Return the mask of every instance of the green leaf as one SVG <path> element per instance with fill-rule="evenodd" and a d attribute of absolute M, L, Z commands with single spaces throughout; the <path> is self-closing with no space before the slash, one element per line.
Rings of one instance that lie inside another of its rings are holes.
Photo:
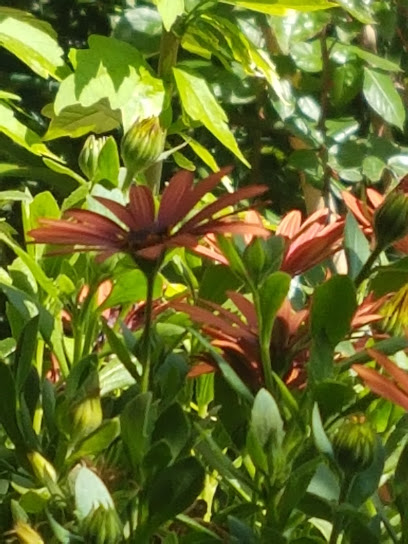
<path fill-rule="evenodd" d="M 160 472 L 149 486 L 147 490 L 147 498 L 149 510 L 151 516 L 149 524 L 151 528 L 155 528 L 185 510 L 195 499 L 203 488 L 205 472 L 202 466 L 199 462 L 196 457 L 187 457 Z"/>
<path fill-rule="evenodd" d="M 309 0 L 276 0 L 272 2 L 268 0 L 220 0 L 221 2 L 267 14 L 271 15 L 284 16 L 288 14 L 288 10 L 295 10 L 303 12 L 313 11 L 327 9 L 337 6 L 337 3 L 326 1 L 328 0 L 316 0 L 312 2 Z"/>
<path fill-rule="evenodd" d="M 198 296 L 202 299 L 209 300 L 218 304 L 222 304 L 228 297 L 227 290 L 236 289 L 242 284 L 233 273 L 229 267 L 211 264 L 205 268 L 204 273 L 201 279 Z"/>
<path fill-rule="evenodd" d="M 170 449 L 172 460 L 176 459 L 186 445 L 190 437 L 190 423 L 179 403 L 174 403 L 163 412 L 160 415 L 156 422 L 152 438 L 155 441 L 165 440 Z"/>
<path fill-rule="evenodd" d="M 140 117 L 144 118 L 160 114 L 162 109 L 164 97 L 164 88 L 161 80 L 153 76 L 141 53 L 129 44 L 109 37 L 93 35 L 88 38 L 89 49 L 75 50 L 71 51 L 70 58 L 75 67 L 75 72 L 66 78 L 61 84 L 55 99 L 54 109 L 57 116 L 67 107 L 77 105 L 88 108 L 105 99 L 111 111 L 110 116 L 106 110 L 106 123 L 112 123 L 112 113 L 116 121 L 117 110 L 122 111 L 122 120 L 125 132 L 135 120 Z"/>
<path fill-rule="evenodd" d="M 328 438 L 324 429 L 318 405 L 316 402 L 313 407 L 312 420 L 312 432 L 315 445 L 319 452 L 324 453 L 327 457 L 333 458 L 333 449 L 330 441 Z"/>
<path fill-rule="evenodd" d="M 173 72 L 183 108 L 188 115 L 195 121 L 201 122 L 220 142 L 237 156 L 245 165 L 249 166 L 248 162 L 242 154 L 234 137 L 227 124 L 227 117 L 224 111 L 211 92 L 205 79 L 189 70 L 178 68 L 173 68 Z"/>
<path fill-rule="evenodd" d="M 314 40 L 310 42 L 300 42 L 293 44 L 290 50 L 291 56 L 298 67 L 303 71 L 313 73 L 322 71 L 322 56 L 320 40 Z"/>
<path fill-rule="evenodd" d="M 109 446 L 120 434 L 120 427 L 118 419 L 108 419 L 99 426 L 94 432 L 89 435 L 77 445 L 73 454 L 69 458 L 68 462 L 70 463 L 80 459 L 91 455 L 95 455 L 106 450 Z"/>
<path fill-rule="evenodd" d="M 81 176 L 72 170 L 68 167 L 62 164 L 51 159 L 43 158 L 44 164 L 51 170 L 60 174 L 68 176 L 75 180 L 80 186 L 86 184 L 86 180 Z M 72 137 L 71 133 L 68 134 Z"/>
<path fill-rule="evenodd" d="M 85 466 L 78 466 L 71 471 L 68 479 L 73 481 L 75 501 L 75 506 L 79 519 L 83 520 L 87 516 L 95 509 L 102 505 L 107 510 L 114 509 L 114 504 L 111 496 L 103 481 L 91 470 Z"/>
<path fill-rule="evenodd" d="M 64 52 L 58 44 L 57 38 L 57 34 L 49 23 L 37 19 L 32 15 L 24 11 L 5 7 L 0 7 L 0 45 L 6 48 L 39 75 L 44 78 L 51 76 L 59 80 L 66 76 L 70 72 L 63 59 Z"/>
<path fill-rule="evenodd" d="M 381 73 L 377 71 L 365 68 L 364 73 L 363 93 L 370 107 L 386 121 L 402 130 L 405 122 L 405 108 L 401 98 L 396 90 L 393 82 L 389 75 Z"/>
<path fill-rule="evenodd" d="M 257 394 L 252 409 L 250 427 L 261 447 L 264 448 L 272 441 L 274 447 L 281 446 L 284 436 L 283 421 L 277 403 L 270 393 L 265 389 L 260 389 Z"/>
<path fill-rule="evenodd" d="M 22 123 L 16 118 L 12 109 L 0 102 L 0 132 L 2 132 L 17 144 L 23 147 L 33 154 L 40 156 L 47 156 L 59 161 L 60 159 L 50 151 L 42 141 L 39 135 Z"/>
<path fill-rule="evenodd" d="M 333 70 L 331 77 L 332 84 L 330 88 L 330 98 L 333 104 L 338 107 L 344 106 L 354 99 L 361 89 L 362 83 L 362 67 L 356 62 L 347 62 L 340 66 L 336 66 Z"/>
<path fill-rule="evenodd" d="M 86 107 L 79 104 L 75 104 L 67 106 L 61 109 L 57 115 L 53 113 L 49 127 L 43 139 L 46 141 L 51 140 L 65 136 L 76 138 L 88 133 L 93 132 L 97 134 L 108 132 L 118 127 L 121 122 L 121 115 L 119 110 L 112 110 L 106 98 L 103 98 L 97 102 Z"/>
<path fill-rule="evenodd" d="M 341 275 L 336 275 L 316 288 L 312 302 L 311 315 L 311 330 L 313 337 L 318 338 L 323 335 L 327 340 L 334 348 L 344 337 L 349 332 L 351 320 L 357 307 L 355 287 L 351 279 L 347 276 Z"/>
<path fill-rule="evenodd" d="M 344 242 L 348 265 L 349 276 L 354 280 L 371 253 L 369 243 L 363 233 L 358 223 L 350 211 L 347 215 L 344 233 Z"/>
<path fill-rule="evenodd" d="M 273 272 L 264 282 L 262 286 L 259 290 L 260 307 L 261 315 L 260 336 L 262 344 L 269 344 L 273 326 L 277 311 L 278 311 L 288 293 L 290 285 L 291 277 L 286 273 L 278 271 L 279 272 Z"/>
<path fill-rule="evenodd" d="M 350 277 L 337 275 L 316 288 L 312 302 L 311 315 L 312 349 L 308 368 L 309 376 L 313 382 L 317 383 L 330 377 L 333 371 L 333 356 L 335 347 L 349 331 L 351 320 L 357 307 L 355 287 Z"/>
<path fill-rule="evenodd" d="M 97 169 L 93 180 L 96 182 L 103 180 L 107 180 L 113 184 L 111 185 L 117 186 L 118 182 L 120 166 L 119 155 L 116 142 L 113 136 L 109 136 L 103 146 L 98 158 Z"/>
<path fill-rule="evenodd" d="M 39 314 L 31 319 L 26 323 L 18 340 L 17 345 L 14 362 L 15 370 L 15 374 L 16 390 L 18 394 L 23 390 L 27 378 L 31 370 L 37 344 L 37 338 L 39 323 Z"/>
<path fill-rule="evenodd" d="M 105 302 L 101 305 L 100 310 L 102 310 L 123 304 L 134 303 L 145 300 L 147 287 L 145 275 L 139 270 L 128 270 L 123 273 L 116 276 L 114 286 L 111 293 Z M 161 296 L 163 288 L 163 282 L 162 277 L 158 276 L 155 280 L 153 297 L 157 298 Z"/>
<path fill-rule="evenodd" d="M 369 24 L 376 23 L 375 19 L 372 16 L 370 12 L 368 7 L 366 7 L 365 3 L 360 0 L 337 0 L 337 3 L 341 5 L 344 9 L 360 22 L 364 24 Z"/>
<path fill-rule="evenodd" d="M 9 439 L 13 442 L 15 446 L 21 446 L 24 442 L 17 420 L 16 411 L 16 406 L 17 400 L 15 384 L 9 366 L 2 362 L 0 362 L 0 380 L 2 391 L 1 389 L 0 402 L 0 421 Z"/>
<path fill-rule="evenodd" d="M 184 13 L 184 0 L 173 0 L 170 2 L 167 0 L 155 0 L 156 5 L 162 19 L 164 28 L 169 32 L 171 28 L 177 17 Z"/>
<path fill-rule="evenodd" d="M 153 397 L 151 392 L 139 394 L 126 405 L 120 416 L 121 431 L 121 435 L 132 466 L 135 471 L 138 471 L 144 456 L 151 444 L 151 437 L 156 419 L 156 415 L 157 409 L 155 404 L 153 404 Z"/>

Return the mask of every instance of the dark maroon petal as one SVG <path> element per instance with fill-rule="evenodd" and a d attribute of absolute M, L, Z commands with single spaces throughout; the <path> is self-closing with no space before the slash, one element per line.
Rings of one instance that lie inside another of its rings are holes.
<path fill-rule="evenodd" d="M 129 210 L 132 215 L 132 219 L 136 228 L 136 229 L 147 230 L 152 230 L 155 219 L 155 209 L 154 200 L 150 189 L 145 186 L 139 186 L 133 185 L 130 189 L 129 198 L 130 196 Z"/>
<path fill-rule="evenodd" d="M 172 177 L 164 191 L 161 200 L 158 216 L 158 221 L 160 229 L 169 228 L 177 224 L 191 209 L 190 203 L 194 177 L 192 173 L 187 171 L 180 171 Z"/>
<path fill-rule="evenodd" d="M 130 229 L 136 230 L 138 227 L 137 223 L 133 219 L 133 217 L 128 208 L 112 200 L 103 197 L 99 197 L 95 196 L 94 198 L 113 213 L 118 219 Z"/>

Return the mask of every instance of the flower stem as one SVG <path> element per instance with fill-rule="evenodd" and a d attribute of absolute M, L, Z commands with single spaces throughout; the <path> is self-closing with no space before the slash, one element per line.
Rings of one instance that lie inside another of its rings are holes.
<path fill-rule="evenodd" d="M 377 259 L 384 248 L 382 247 L 376 246 L 371 254 L 363 266 L 356 278 L 355 283 L 356 287 L 360 286 L 361 283 L 367 278 L 374 263 Z"/>
<path fill-rule="evenodd" d="M 330 538 L 328 544 L 336 544 L 339 536 L 342 529 L 343 515 L 337 511 L 336 511 L 334 515 L 333 523 Z M 344 475 L 340 490 L 338 502 L 338 506 L 340 506 L 346 501 L 348 493 L 351 487 L 352 483 L 354 479 L 354 475 L 349 479 Z"/>
<path fill-rule="evenodd" d="M 147 286 L 147 290 L 145 310 L 145 320 L 144 327 L 140 341 L 141 349 L 140 355 L 143 368 L 141 383 L 141 391 L 145 392 L 149 391 L 151 367 L 151 362 L 152 320 L 153 300 L 154 284 L 156 276 L 156 269 L 153 272 L 146 274 Z"/>

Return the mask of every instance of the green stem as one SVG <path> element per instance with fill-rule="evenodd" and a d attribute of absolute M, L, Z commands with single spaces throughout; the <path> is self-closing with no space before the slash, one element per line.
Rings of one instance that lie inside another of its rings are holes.
<path fill-rule="evenodd" d="M 151 347 L 153 299 L 154 285 L 157 269 L 146 275 L 147 283 L 147 290 L 145 312 L 145 320 L 144 329 L 140 340 L 141 344 L 141 362 L 143 366 L 143 370 L 141 382 L 141 392 L 145 392 L 149 391 L 151 367 Z"/>
<path fill-rule="evenodd" d="M 336 511 L 334 515 L 332 530 L 328 544 L 337 544 L 337 541 L 342 529 L 343 515 L 337 511 Z M 339 506 L 346 502 L 347 496 L 352 483 L 354 479 L 354 475 L 349 479 L 343 475 L 343 480 L 341 485 L 338 503 L 338 507 Z"/>
<path fill-rule="evenodd" d="M 368 276 L 374 263 L 382 252 L 384 248 L 376 246 L 371 254 L 363 266 L 356 278 L 355 283 L 356 287 L 360 286 L 360 285 Z"/>

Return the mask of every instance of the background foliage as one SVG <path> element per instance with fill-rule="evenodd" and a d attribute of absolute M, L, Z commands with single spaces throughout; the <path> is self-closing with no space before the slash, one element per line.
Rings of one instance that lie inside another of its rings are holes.
<path fill-rule="evenodd" d="M 407 206 L 392 210 L 387 244 L 380 246 L 378 209 L 387 193 L 407 191 L 408 155 L 406 140 L 408 2 L 402 0 L 328 1 L 183 0 L 127 1 L 99 0 L 2 0 L 0 8 L 0 425 L 0 531 L 12 542 L 298 542 L 351 542 L 403 542 L 407 541 L 405 383 L 406 356 Z M 234 191 L 261 183 L 268 187 L 259 216 L 239 214 L 240 221 L 260 221 L 272 236 L 266 239 L 251 234 L 210 238 L 205 243 L 218 257 L 212 261 L 179 247 L 169 249 L 152 280 L 142 263 L 120 253 L 101 263 L 88 253 L 46 257 L 45 245 L 34 245 L 28 232 L 44 217 L 56 219 L 73 206 L 108 215 L 97 196 L 125 205 L 130 181 L 150 187 L 158 202 L 169 179 L 182 168 L 202 179 L 230 163 L 236 167 L 199 205 L 209 204 Z M 135 173 L 129 170 L 123 137 L 139 120 L 158 117 L 163 135 L 158 156 Z M 380 384 L 353 363 L 381 370 Z M 304 227 L 296 210 L 311 221 Z M 378 396 L 368 391 L 356 371 Z"/>

